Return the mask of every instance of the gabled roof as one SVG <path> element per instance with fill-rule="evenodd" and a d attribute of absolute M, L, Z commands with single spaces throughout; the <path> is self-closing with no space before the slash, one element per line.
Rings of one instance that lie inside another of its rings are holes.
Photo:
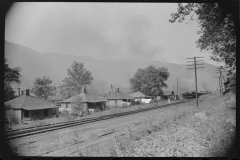
<path fill-rule="evenodd" d="M 101 96 L 86 94 L 88 93 L 82 93 L 78 94 L 74 96 L 69 98 L 59 102 L 63 102 L 70 103 L 76 102 L 79 97 L 81 100 L 81 102 L 85 103 L 87 102 L 91 103 L 98 102 L 103 102 L 107 101 L 107 99 Z"/>
<path fill-rule="evenodd" d="M 153 97 L 151 96 L 145 95 L 145 94 L 139 91 L 132 93 L 129 95 L 132 96 L 136 98 L 138 98 L 143 97 L 141 98 L 149 97 Z"/>
<path fill-rule="evenodd" d="M 174 92 L 172 91 L 163 91 L 163 95 L 167 96 L 170 95 L 174 94 Z"/>
<path fill-rule="evenodd" d="M 4 103 L 4 105 L 9 106 L 12 108 L 17 109 L 34 110 L 46 109 L 53 108 L 59 108 L 55 104 L 45 100 L 39 98 L 26 95 L 22 95 L 22 96 L 15 98 Z"/>
<path fill-rule="evenodd" d="M 105 99 L 106 97 L 109 101 L 110 99 L 112 100 L 115 99 L 113 100 L 122 99 L 120 100 L 125 99 L 131 99 L 135 98 L 126 93 L 116 92 L 114 93 L 112 93 L 105 95 Z"/>

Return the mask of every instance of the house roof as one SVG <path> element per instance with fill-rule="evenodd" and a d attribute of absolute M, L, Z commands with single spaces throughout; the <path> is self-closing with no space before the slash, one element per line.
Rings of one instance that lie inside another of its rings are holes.
<path fill-rule="evenodd" d="M 39 98 L 26 95 L 22 95 L 22 96 L 15 98 L 4 103 L 4 105 L 9 106 L 12 108 L 17 109 L 34 110 L 46 109 L 53 108 L 59 108 L 55 104 L 45 100 Z"/>
<path fill-rule="evenodd" d="M 114 93 L 113 93 L 105 95 L 105 98 L 109 99 L 107 100 L 114 99 L 116 100 L 117 99 L 131 99 L 135 98 L 126 93 L 116 92 Z"/>
<path fill-rule="evenodd" d="M 174 92 L 172 91 L 163 91 L 163 95 L 167 96 L 170 95 L 174 94 Z"/>
<path fill-rule="evenodd" d="M 129 95 L 132 96 L 136 98 L 143 97 L 143 98 L 148 97 L 153 97 L 151 96 L 145 95 L 145 94 L 139 91 L 132 93 Z"/>
<path fill-rule="evenodd" d="M 106 101 L 108 100 L 104 97 L 95 95 L 91 95 L 86 93 L 81 93 L 74 96 L 69 98 L 59 102 L 64 102 L 69 103 L 76 102 L 79 97 L 81 100 L 81 102 L 86 102 L 84 103 L 89 102 L 87 103 L 102 102 Z"/>
<path fill-rule="evenodd" d="M 65 100 L 67 97 L 68 99 L 68 97 L 62 94 L 59 94 L 52 96 L 50 99 L 54 101 L 56 101 Z"/>

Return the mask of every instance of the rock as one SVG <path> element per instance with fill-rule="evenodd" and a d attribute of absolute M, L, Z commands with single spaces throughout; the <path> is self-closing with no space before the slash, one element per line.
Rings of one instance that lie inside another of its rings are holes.
<path fill-rule="evenodd" d="M 202 119 L 206 120 L 207 119 L 206 114 L 205 112 L 198 112 L 200 113 L 196 113 L 194 116 L 199 118 Z"/>

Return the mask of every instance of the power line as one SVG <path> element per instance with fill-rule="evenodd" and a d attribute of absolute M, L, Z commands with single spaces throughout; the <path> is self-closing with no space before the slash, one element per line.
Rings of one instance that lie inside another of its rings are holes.
<path fill-rule="evenodd" d="M 190 69 L 194 69 L 195 71 L 195 83 L 196 93 L 195 91 L 196 99 L 196 105 L 198 108 L 198 99 L 197 84 L 197 69 L 201 68 L 205 68 L 203 67 L 195 67 L 198 65 L 204 65 L 202 64 L 197 64 L 196 58 L 204 58 L 202 57 L 195 57 L 191 58 L 186 58 L 189 59 L 193 59 L 194 61 L 193 60 L 194 64 L 194 68 L 187 68 Z M 200 60 L 198 61 L 202 61 L 204 60 Z M 191 60 L 190 62 L 192 62 Z M 191 64 L 190 66 L 192 66 Z"/>

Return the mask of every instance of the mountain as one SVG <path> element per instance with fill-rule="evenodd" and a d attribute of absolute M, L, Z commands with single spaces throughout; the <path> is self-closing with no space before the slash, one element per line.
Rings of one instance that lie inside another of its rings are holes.
<path fill-rule="evenodd" d="M 169 79 L 167 80 L 168 88 L 163 90 L 173 90 L 173 84 L 174 86 L 174 91 L 177 92 L 177 77 L 178 79 L 178 93 L 195 89 L 195 75 L 194 70 L 188 70 L 186 65 L 183 65 L 171 63 L 165 63 L 157 61 L 144 61 L 122 60 L 116 61 L 107 59 L 101 60 L 86 56 L 79 55 L 79 56 L 68 55 L 64 55 L 57 53 L 40 53 L 29 48 L 11 42 L 5 41 L 5 57 L 10 67 L 21 67 L 21 72 L 19 73 L 23 76 L 20 78 L 21 82 L 20 88 L 25 89 L 28 87 L 32 88 L 34 80 L 38 77 L 49 76 L 53 81 L 53 86 L 58 86 L 65 77 L 67 77 L 67 69 L 70 67 L 74 60 L 84 63 L 84 67 L 91 72 L 94 79 L 93 85 L 94 91 L 100 94 L 107 92 L 112 84 L 114 88 L 120 87 L 120 91 L 124 92 L 128 92 L 129 85 L 129 80 L 139 68 L 144 68 L 150 65 L 155 65 L 156 67 L 160 67 L 164 66 L 168 68 L 170 75 Z M 215 70 L 216 66 L 209 64 L 205 63 L 203 69 L 198 69 L 197 71 L 198 89 L 210 90 L 211 91 L 215 90 L 218 86 L 218 79 L 212 78 L 216 75 Z M 13 85 L 14 89 L 17 94 L 17 89 L 20 85 Z"/>

